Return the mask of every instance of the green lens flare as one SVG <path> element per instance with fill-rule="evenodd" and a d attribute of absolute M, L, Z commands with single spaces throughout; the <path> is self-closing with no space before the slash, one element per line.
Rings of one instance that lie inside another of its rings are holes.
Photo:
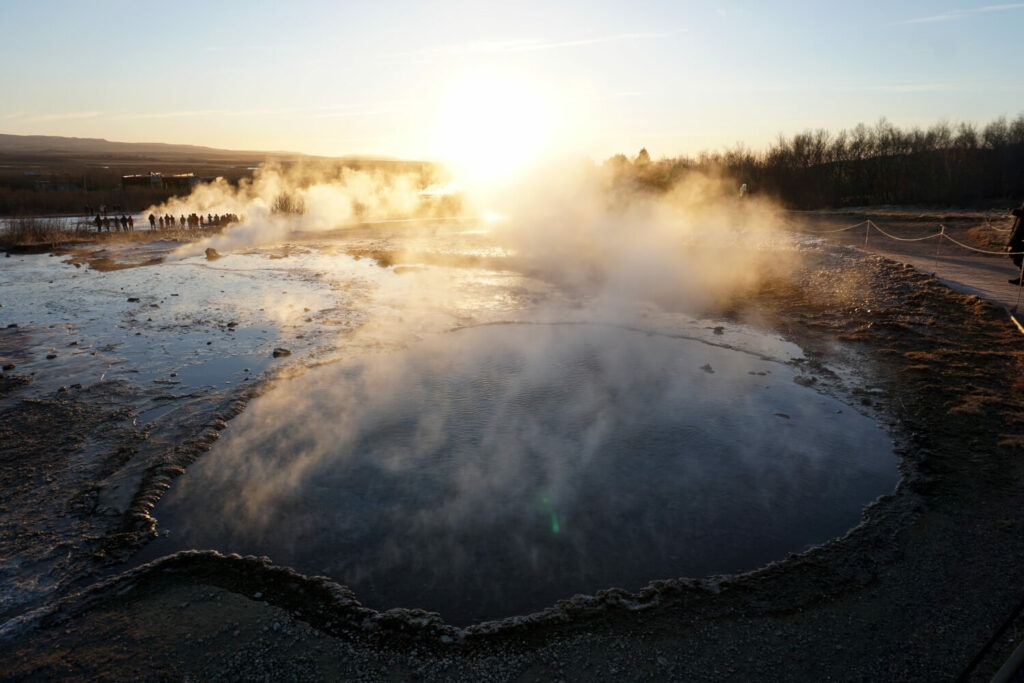
<path fill-rule="evenodd" d="M 551 516 L 552 528 L 552 532 L 556 534 L 560 532 L 560 526 L 558 518 L 556 513 L 552 512 Z"/>

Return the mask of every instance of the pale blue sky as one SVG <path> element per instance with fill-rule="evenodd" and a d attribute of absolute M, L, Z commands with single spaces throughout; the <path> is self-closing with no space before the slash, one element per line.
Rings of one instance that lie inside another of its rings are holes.
<path fill-rule="evenodd" d="M 516 97 L 536 98 L 563 149 L 599 157 L 647 146 L 655 157 L 726 147 L 742 142 L 759 149 L 776 136 L 813 128 L 839 129 L 885 116 L 898 125 L 925 125 L 944 119 L 983 122 L 1024 112 L 1024 3 L 994 4 L 944 1 L 772 2 L 438 2 L 239 2 L 61 2 L 0 0 L 0 132 L 201 144 L 226 148 L 279 149 L 322 154 L 385 154 L 406 157 L 444 157 L 446 141 L 438 132 L 461 82 L 515 83 Z"/>

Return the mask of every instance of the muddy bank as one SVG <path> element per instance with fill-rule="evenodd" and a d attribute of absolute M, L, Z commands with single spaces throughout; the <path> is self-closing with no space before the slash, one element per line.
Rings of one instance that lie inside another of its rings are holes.
<path fill-rule="evenodd" d="M 113 231 L 97 231 L 91 226 L 80 229 L 57 230 L 51 238 L 35 240 L 31 239 L 16 240 L 0 232 L 0 250 L 13 254 L 36 253 L 44 253 L 54 250 L 71 249 L 99 244 L 139 244 L 159 240 L 171 240 L 181 242 L 195 241 L 223 232 L 225 226 L 195 230 L 180 228 L 150 230 L 146 228 L 125 232 L 117 230 Z M 59 219 L 41 219 L 43 220 L 61 220 Z"/>
<path fill-rule="evenodd" d="M 48 396 L 17 399 L 18 390 L 30 384 L 31 376 L 4 373 L 4 407 L 0 411 L 0 439 L 5 444 L 0 460 L 0 544 L 4 548 L 0 576 L 5 588 L 0 608 L 0 618 L 5 619 L 94 581 L 97 574 L 124 561 L 155 532 L 155 520 L 148 516 L 153 504 L 183 468 L 209 447 L 226 421 L 239 413 L 255 389 L 233 394 L 218 394 L 187 400 L 161 389 L 143 389 L 118 379 L 85 386 L 62 387 Z M 138 407 L 149 402 L 179 404 L 172 419 L 146 424 L 138 421 Z"/>
<path fill-rule="evenodd" d="M 288 363 L 302 360 L 354 324 L 343 305 L 358 293 L 357 285 L 338 292 L 306 272 L 273 273 L 207 269 L 205 261 L 176 268 L 119 268 L 101 272 L 42 256 L 18 256 L 5 263 L 0 299 L 0 472 L 0 619 L 6 619 L 94 582 L 96 577 L 121 562 L 155 532 L 150 509 L 184 467 L 209 447 L 224 425 Z M 128 262 L 144 262 L 154 249 L 168 248 L 166 242 L 155 242 L 125 255 Z M 236 291 L 265 298 L 268 305 L 238 309 Z M 276 358 L 273 349 L 292 348 L 293 359 Z"/>
<path fill-rule="evenodd" d="M 718 313 L 779 330 L 806 350 L 807 375 L 825 383 L 831 361 L 864 358 L 875 368 L 875 382 L 858 397 L 894 435 L 902 458 L 900 486 L 865 510 L 865 522 L 840 539 L 746 575 L 699 580 L 662 580 L 635 594 L 610 589 L 590 598 L 574 598 L 534 615 L 456 629 L 427 614 L 400 610 L 381 614 L 364 609 L 347 590 L 328 581 L 303 577 L 259 559 L 186 552 L 131 572 L 6 624 L 0 652 L 12 678 L 71 676 L 158 677 L 393 678 L 531 680 L 602 678 L 840 680 L 987 680 L 1015 646 L 1024 577 L 1024 404 L 1021 400 L 1022 340 L 999 310 L 974 297 L 954 293 L 930 277 L 878 257 L 838 248 L 810 255 L 795 279 L 769 281 Z M 146 502 L 163 488 L 168 471 L 141 488 Z"/>

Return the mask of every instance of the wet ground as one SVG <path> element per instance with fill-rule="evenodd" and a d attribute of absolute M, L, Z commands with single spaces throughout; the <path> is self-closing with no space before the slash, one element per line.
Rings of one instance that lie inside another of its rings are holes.
<path fill-rule="evenodd" d="M 185 553 L 116 577 L 117 562 L 160 527 L 149 514 L 163 493 L 254 395 L 274 396 L 274 376 L 294 376 L 313 366 L 408 348 L 452 328 L 544 316 L 553 303 L 573 322 L 603 322 L 575 296 L 527 274 L 482 238 L 465 238 L 463 251 L 428 249 L 437 234 L 396 247 L 396 234 L 362 233 L 347 242 L 309 240 L 236 254 L 230 274 L 201 259 L 96 274 L 37 255 L 1 272 L 38 296 L 2 302 L 4 360 L 3 404 L 4 470 L 3 548 L 4 614 L 0 652 L 14 677 L 167 675 L 233 679 L 240 676 L 537 679 L 615 677 L 935 680 L 989 675 L 1010 653 L 1018 626 L 1024 546 L 1019 386 L 1020 340 L 999 311 L 911 269 L 842 248 L 793 244 L 802 257 L 799 269 L 689 319 L 711 337 L 737 335 L 746 326 L 781 335 L 804 351 L 786 367 L 818 391 L 871 414 L 895 440 L 903 478 L 896 491 L 869 508 L 861 525 L 841 538 L 750 574 L 702 581 L 664 578 L 637 592 L 609 591 L 565 601 L 531 617 L 456 628 L 424 613 L 369 611 L 331 580 L 308 579 L 259 559 Z M 99 301 L 80 326 L 60 304 L 48 305 L 44 281 L 74 293 L 80 279 L 124 274 L 138 277 L 82 288 Z M 653 307 L 643 310 L 641 330 L 662 332 L 680 329 L 680 312 Z M 220 373 L 216 349 L 226 356 L 262 360 Z M 129 337 L 145 337 L 161 354 L 139 352 Z M 292 280 L 278 286 L 276 265 L 286 258 Z M 236 311 L 229 291 L 253 297 Z M 197 368 L 178 386 L 171 375 L 187 367 Z M 78 594 L 96 575 L 112 578 Z M 174 405 L 166 413 L 151 409 L 163 400 Z M 273 350 L 283 346 L 293 354 L 274 359 Z"/>

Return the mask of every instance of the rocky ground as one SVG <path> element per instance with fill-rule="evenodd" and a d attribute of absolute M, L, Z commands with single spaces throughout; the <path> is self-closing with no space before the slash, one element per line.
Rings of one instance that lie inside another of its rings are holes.
<path fill-rule="evenodd" d="M 955 293 L 931 277 L 889 260 L 844 247 L 814 250 L 795 274 L 767 281 L 710 314 L 755 323 L 779 331 L 806 350 L 806 374 L 827 383 L 830 364 L 863 361 L 876 377 L 872 387 L 851 396 L 888 428 L 897 443 L 903 477 L 896 491 L 867 508 L 863 524 L 828 544 L 742 576 L 658 581 L 635 595 L 617 590 L 566 600 L 538 614 L 457 629 L 426 613 L 397 610 L 381 614 L 362 607 L 346 589 L 324 579 L 304 577 L 261 558 L 180 553 L 80 590 L 85 578 L 63 591 L 58 602 L 38 602 L 34 611 L 9 611 L 0 632 L 0 675 L 6 679 L 94 678 L 315 679 L 632 680 L 988 680 L 1024 637 L 1024 339 L 1002 311 L 975 297 Z M 52 398 L 5 402 L 0 419 L 4 448 L 0 466 L 3 506 L 0 527 L 6 557 L 58 552 L 82 566 L 78 575 L 107 566 L 103 555 L 135 538 L 139 517 L 106 518 L 88 496 L 95 468 L 117 467 L 118 448 L 142 448 L 147 441 L 121 406 L 123 386 L 72 387 Z M 202 450 L 239 404 L 237 397 L 217 408 L 183 445 L 181 464 L 164 460 L 164 468 L 179 467 Z M 11 510 L 37 509 L 46 495 L 66 498 L 62 514 L 35 523 L 28 534 L 12 522 Z M 75 460 L 81 434 L 104 439 L 110 458 L 85 466 Z M 82 546 L 54 549 L 46 526 L 74 525 Z M 139 498 L 143 506 L 167 486 L 173 471 L 158 470 Z M 76 425 L 76 429 L 38 430 L 39 423 Z M 18 379 L 6 376 L 0 390 L 16 392 Z"/>

